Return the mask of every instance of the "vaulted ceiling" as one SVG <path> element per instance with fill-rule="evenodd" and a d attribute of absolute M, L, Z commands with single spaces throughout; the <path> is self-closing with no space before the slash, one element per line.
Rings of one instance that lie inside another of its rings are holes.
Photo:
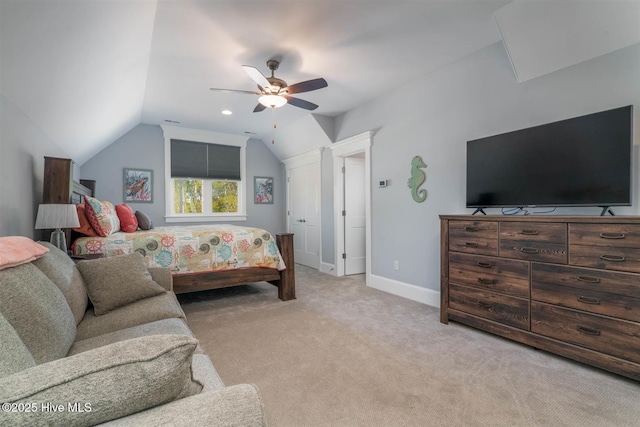
<path fill-rule="evenodd" d="M 170 0 L 20 1 L 0 0 L 0 89 L 5 100 L 11 103 L 80 164 L 140 123 L 167 124 L 252 136 L 270 142 L 275 122 L 280 130 L 313 114 L 324 122 L 411 81 L 417 84 L 431 72 L 502 39 L 493 15 L 510 1 L 504 0 L 419 0 L 216 0 L 212 1 Z M 253 114 L 257 101 L 256 95 L 209 91 L 211 87 L 254 91 L 257 86 L 240 67 L 244 64 L 253 65 L 269 76 L 266 61 L 275 57 L 282 62 L 275 75 L 291 84 L 319 77 L 326 78 L 329 87 L 296 96 L 320 105 L 313 113 L 290 105 Z M 232 115 L 221 115 L 224 109 L 232 110 Z"/>

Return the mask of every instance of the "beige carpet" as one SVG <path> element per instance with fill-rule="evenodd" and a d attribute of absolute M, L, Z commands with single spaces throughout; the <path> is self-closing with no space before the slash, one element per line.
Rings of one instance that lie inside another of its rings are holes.
<path fill-rule="evenodd" d="M 189 324 L 226 384 L 255 383 L 261 390 L 270 426 L 640 426 L 640 383 L 453 323 L 441 325 L 438 309 L 365 287 L 361 277 L 336 278 L 296 265 L 297 301 L 278 301 L 275 287 L 265 283 L 180 296 Z"/>

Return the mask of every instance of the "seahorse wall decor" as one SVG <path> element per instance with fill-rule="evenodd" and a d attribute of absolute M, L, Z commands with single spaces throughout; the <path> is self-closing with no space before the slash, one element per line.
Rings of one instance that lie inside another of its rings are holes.
<path fill-rule="evenodd" d="M 411 176 L 408 180 L 408 186 L 411 190 L 412 197 L 416 202 L 420 203 L 425 201 L 427 196 L 427 191 L 424 189 L 417 190 L 425 182 L 426 178 L 426 174 L 420 169 L 428 166 L 424 162 L 420 156 L 414 156 L 411 162 Z"/>

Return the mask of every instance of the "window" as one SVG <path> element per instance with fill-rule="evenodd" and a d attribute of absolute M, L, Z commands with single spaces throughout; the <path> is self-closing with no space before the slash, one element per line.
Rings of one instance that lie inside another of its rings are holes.
<path fill-rule="evenodd" d="M 228 139 L 238 137 L 210 132 L 170 128 L 162 126 L 165 136 L 165 163 L 167 172 L 166 183 L 166 222 L 237 221 L 246 219 L 245 202 L 246 198 L 244 172 L 246 138 L 239 145 L 237 140 L 230 144 Z"/>

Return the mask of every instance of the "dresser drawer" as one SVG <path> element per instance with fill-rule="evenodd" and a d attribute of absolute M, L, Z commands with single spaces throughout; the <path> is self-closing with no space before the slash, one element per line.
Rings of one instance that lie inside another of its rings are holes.
<path fill-rule="evenodd" d="M 500 222 L 499 242 L 499 255 L 503 257 L 514 258 L 532 261 L 542 261 L 567 264 L 567 229 L 566 224 L 562 223 L 509 222 Z"/>
<path fill-rule="evenodd" d="M 503 259 L 492 257 L 451 252 L 449 256 L 449 278 L 450 282 L 456 283 L 496 292 L 524 298 L 529 298 L 529 263 L 525 261 Z"/>
<path fill-rule="evenodd" d="M 635 362 L 640 362 L 640 324 L 623 320 L 613 319 L 601 316 L 531 301 L 531 331 L 549 337 L 591 349 Z"/>
<path fill-rule="evenodd" d="M 529 330 L 529 301 L 527 300 L 464 286 L 453 284 L 449 284 L 449 307 L 453 309 L 458 310 L 507 325 L 526 330 Z"/>
<path fill-rule="evenodd" d="M 591 224 L 580 224 L 570 223 L 569 228 L 570 254 L 569 263 L 574 265 L 622 271 L 636 272 L 640 273 L 640 226 L 625 224 L 605 224 L 601 225 Z"/>
<path fill-rule="evenodd" d="M 498 255 L 498 222 L 472 221 L 449 221 L 449 250 L 470 253 L 489 255 Z"/>
<path fill-rule="evenodd" d="M 532 263 L 531 298 L 535 300 L 628 320 L 640 322 L 640 275 L 566 266 Z"/>

